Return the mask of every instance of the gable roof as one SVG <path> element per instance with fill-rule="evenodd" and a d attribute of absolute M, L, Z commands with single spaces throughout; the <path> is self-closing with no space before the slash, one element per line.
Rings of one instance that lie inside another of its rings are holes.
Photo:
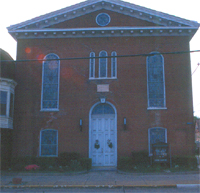
<path fill-rule="evenodd" d="M 120 32 L 124 31 L 129 30 L 129 35 L 152 35 L 153 33 L 157 33 L 153 35 L 181 35 L 193 37 L 199 26 L 200 25 L 196 22 L 180 18 L 175 16 L 160 12 L 150 9 L 126 2 L 119 0 L 88 0 L 47 14 L 32 19 L 15 25 L 13 25 L 7 28 L 9 32 L 15 39 L 22 38 L 37 38 L 41 33 L 45 37 L 48 32 L 49 37 L 60 37 L 56 35 L 61 34 L 66 35 L 67 32 L 72 32 L 70 37 L 74 37 L 74 35 L 82 34 L 83 35 L 88 34 L 90 32 L 97 35 L 102 34 L 100 30 L 104 30 L 104 35 L 114 30 L 114 35 L 117 36 L 120 34 L 126 34 Z M 85 29 L 51 29 L 53 28 L 48 29 L 46 28 L 56 24 L 82 16 L 103 9 L 112 11 L 126 15 L 153 23 L 159 26 L 155 28 L 155 26 L 146 28 L 142 27 L 130 27 L 124 28 L 116 27 L 111 29 L 111 27 L 98 27 L 94 29 L 89 28 Z"/>

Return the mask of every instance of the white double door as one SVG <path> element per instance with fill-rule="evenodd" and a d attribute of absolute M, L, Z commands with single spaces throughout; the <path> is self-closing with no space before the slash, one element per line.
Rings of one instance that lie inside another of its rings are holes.
<path fill-rule="evenodd" d="M 91 145 L 90 149 L 91 153 L 92 163 L 93 166 L 116 166 L 117 143 L 116 142 L 116 130 L 115 115 L 113 114 L 106 114 L 102 115 L 92 115 L 91 120 L 91 139 L 90 145 Z"/>

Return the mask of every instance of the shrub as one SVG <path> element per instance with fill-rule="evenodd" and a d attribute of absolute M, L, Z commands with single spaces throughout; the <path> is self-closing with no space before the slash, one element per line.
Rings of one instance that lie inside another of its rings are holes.
<path fill-rule="evenodd" d="M 132 157 L 134 166 L 135 165 L 148 165 L 150 163 L 150 159 L 147 151 L 140 151 L 138 152 L 132 152 Z"/>
<path fill-rule="evenodd" d="M 57 157 L 38 157 L 26 156 L 24 157 L 20 157 L 12 158 L 11 163 L 11 169 L 15 171 L 22 171 L 24 170 L 26 166 L 35 164 L 36 165 L 40 166 L 40 169 L 44 170 L 50 167 L 51 166 L 57 166 Z"/>
<path fill-rule="evenodd" d="M 60 153 L 58 158 L 58 162 L 60 166 L 70 166 L 71 162 L 71 160 L 75 160 L 79 161 L 80 159 L 80 154 L 75 152 L 62 152 L 64 153 Z"/>
<path fill-rule="evenodd" d="M 133 159 L 130 157 L 121 157 L 118 161 L 118 169 L 122 169 L 123 170 L 129 169 L 133 167 Z"/>
<path fill-rule="evenodd" d="M 24 170 L 25 166 L 37 163 L 34 161 L 36 161 L 35 157 L 30 156 L 26 156 L 24 157 L 16 157 L 11 159 L 11 169 L 15 171 L 20 171 Z"/>
<path fill-rule="evenodd" d="M 80 163 L 83 169 L 88 171 L 89 170 L 91 169 L 92 165 L 92 159 L 90 158 L 81 158 L 80 161 Z"/>
<path fill-rule="evenodd" d="M 58 158 L 56 157 L 37 157 L 36 160 L 35 164 L 36 163 L 39 167 L 40 165 L 40 169 L 42 170 L 45 170 L 51 167 L 54 167 L 58 165 Z"/>
<path fill-rule="evenodd" d="M 197 159 L 194 155 L 193 157 L 191 156 L 176 156 L 172 157 L 172 162 L 173 166 L 185 167 L 190 168 L 196 168 L 197 166 Z"/>

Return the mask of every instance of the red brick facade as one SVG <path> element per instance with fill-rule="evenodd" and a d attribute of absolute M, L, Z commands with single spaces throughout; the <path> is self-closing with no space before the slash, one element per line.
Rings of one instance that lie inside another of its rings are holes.
<path fill-rule="evenodd" d="M 117 157 L 128 156 L 134 151 L 148 150 L 148 128 L 167 128 L 167 141 L 171 146 L 172 155 L 193 155 L 195 150 L 194 141 L 194 126 L 190 124 L 193 120 L 192 93 L 191 83 L 190 54 L 163 54 L 164 60 L 166 103 L 166 109 L 149 110 L 147 104 L 148 100 L 147 91 L 147 56 L 123 57 L 117 57 L 117 79 L 89 79 L 89 66 L 90 62 L 89 58 L 85 59 L 83 57 L 89 57 L 92 51 L 98 56 L 100 51 L 105 50 L 109 57 L 114 50 L 118 56 L 127 55 L 148 54 L 154 51 L 162 53 L 181 51 L 189 51 L 189 37 L 185 36 L 161 36 L 157 35 L 141 36 L 131 36 L 127 35 L 117 36 L 108 35 L 96 37 L 56 38 L 56 34 L 54 38 L 34 38 L 18 39 L 17 60 L 28 60 L 26 61 L 17 63 L 16 76 L 16 80 L 19 84 L 16 88 L 15 107 L 14 134 L 14 156 L 22 156 L 26 155 L 39 156 L 40 142 L 40 131 L 46 129 L 54 129 L 58 131 L 58 154 L 62 152 L 77 152 L 86 157 L 89 157 L 89 145 L 90 109 L 103 97 L 116 108 L 117 134 Z M 33 60 L 42 59 L 49 53 L 55 53 L 61 58 L 80 58 L 73 60 L 60 60 L 59 111 L 41 111 L 42 74 L 42 61 L 32 61 Z M 155 27 L 156 24 L 125 15 L 109 10 L 100 10 L 74 19 L 50 26 L 49 28 L 98 28 L 94 18 L 101 12 L 108 13 L 111 18 L 111 23 L 106 27 L 130 26 Z M 109 85 L 109 92 L 97 92 L 97 86 L 102 84 Z M 97 75 L 99 59 L 95 59 L 96 65 L 96 75 Z M 127 121 L 125 131 L 123 120 L 125 116 Z M 79 124 L 81 118 L 82 120 L 82 130 L 81 132 Z M 111 58 L 108 58 L 108 66 L 112 65 L 111 64 Z M 108 67 L 108 75 L 112 69 Z"/>

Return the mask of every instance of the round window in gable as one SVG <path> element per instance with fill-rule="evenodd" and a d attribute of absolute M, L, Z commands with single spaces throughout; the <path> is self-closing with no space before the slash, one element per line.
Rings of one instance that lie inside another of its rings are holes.
<path fill-rule="evenodd" d="M 110 22 L 111 18 L 110 17 L 107 13 L 101 13 L 97 15 L 96 19 L 96 23 L 100 26 L 107 26 Z"/>

